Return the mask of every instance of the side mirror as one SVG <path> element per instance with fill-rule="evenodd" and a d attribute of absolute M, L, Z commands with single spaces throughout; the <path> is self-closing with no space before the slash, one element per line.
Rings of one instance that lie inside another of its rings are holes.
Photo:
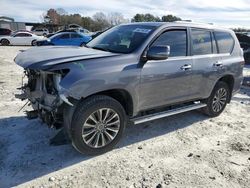
<path fill-rule="evenodd" d="M 160 45 L 158 46 L 156 46 L 150 47 L 148 51 L 147 52 L 147 56 L 146 54 L 147 60 L 165 60 L 169 57 L 170 53 L 170 46 Z"/>

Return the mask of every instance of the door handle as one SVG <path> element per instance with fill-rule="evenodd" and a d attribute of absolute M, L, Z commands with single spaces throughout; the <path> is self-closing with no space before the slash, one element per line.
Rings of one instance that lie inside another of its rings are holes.
<path fill-rule="evenodd" d="M 217 61 L 217 62 L 213 64 L 213 66 L 218 67 L 222 67 L 223 65 L 223 63 L 219 61 Z"/>
<path fill-rule="evenodd" d="M 188 71 L 186 70 L 191 70 L 192 69 L 192 65 L 188 64 L 186 64 L 182 66 L 181 69 L 181 70 Z"/>

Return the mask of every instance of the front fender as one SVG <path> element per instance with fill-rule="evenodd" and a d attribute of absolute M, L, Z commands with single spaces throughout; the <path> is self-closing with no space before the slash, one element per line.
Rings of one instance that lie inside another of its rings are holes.
<path fill-rule="evenodd" d="M 94 94 L 109 90 L 124 90 L 128 92 L 132 98 L 134 104 L 136 109 L 139 98 L 138 91 L 139 90 L 140 74 L 141 69 L 137 68 L 136 69 L 136 65 L 132 65 L 116 64 L 112 66 L 107 66 L 103 66 L 97 65 L 99 66 L 93 68 L 93 65 L 89 65 L 85 63 L 77 62 L 64 66 L 71 69 L 68 74 L 61 80 L 60 84 L 63 93 L 66 97 L 70 97 L 74 99 L 79 100 L 87 97 Z M 64 69 L 62 64 L 59 68 L 57 65 L 56 69 Z"/>

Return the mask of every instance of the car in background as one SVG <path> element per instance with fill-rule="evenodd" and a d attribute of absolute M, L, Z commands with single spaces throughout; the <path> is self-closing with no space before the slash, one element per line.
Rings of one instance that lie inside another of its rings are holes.
<path fill-rule="evenodd" d="M 49 38 L 59 33 L 66 32 L 76 32 L 76 31 L 68 29 L 62 29 L 64 30 L 60 30 L 58 31 L 53 33 L 49 33 L 46 37 Z"/>
<path fill-rule="evenodd" d="M 30 45 L 34 46 L 36 45 L 36 41 L 39 40 L 43 39 L 45 37 L 39 36 L 38 36 L 34 34 L 27 32 L 18 32 L 8 36 L 0 37 L 0 41 L 1 45 L 5 46 L 12 45 Z"/>
<path fill-rule="evenodd" d="M 13 32 L 9 29 L 4 28 L 0 28 L 0 36 L 7 36 L 11 35 L 11 32 Z"/>
<path fill-rule="evenodd" d="M 250 36 L 250 32 L 242 32 L 242 34 L 247 35 L 249 38 Z"/>
<path fill-rule="evenodd" d="M 33 33 L 39 36 L 47 36 L 49 33 L 48 29 L 44 28 L 40 28 L 42 29 L 36 29 L 32 31 Z"/>
<path fill-rule="evenodd" d="M 113 27 L 108 27 L 108 28 L 100 31 L 92 32 L 92 36 L 91 34 L 92 39 L 96 38 L 98 36 L 103 33 L 112 28 Z"/>
<path fill-rule="evenodd" d="M 41 40 L 37 41 L 36 45 L 38 46 L 51 45 L 59 45 L 66 46 L 64 45 L 75 46 L 80 46 L 85 44 L 91 40 L 92 39 L 91 36 L 88 36 L 81 33 L 75 32 L 62 32 L 57 34 L 56 34 L 49 38 L 45 40 Z"/>
<path fill-rule="evenodd" d="M 244 34 L 240 33 L 236 33 L 236 35 L 240 43 L 241 48 L 242 48 L 244 53 L 244 57 L 246 64 L 250 64 L 250 37 Z"/>
<path fill-rule="evenodd" d="M 94 32 L 90 32 L 90 31 L 84 28 L 76 28 L 78 29 L 74 29 L 74 31 L 82 33 L 86 35 L 89 35 L 90 36 L 94 34 Z"/>

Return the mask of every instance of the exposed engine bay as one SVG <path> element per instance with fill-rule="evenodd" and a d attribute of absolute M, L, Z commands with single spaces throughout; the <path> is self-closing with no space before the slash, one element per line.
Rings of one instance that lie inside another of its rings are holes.
<path fill-rule="evenodd" d="M 21 86 L 22 93 L 15 96 L 22 100 L 28 99 L 29 105 L 33 106 L 33 111 L 26 112 L 29 119 L 33 119 L 34 118 L 39 117 L 47 124 L 52 127 L 60 127 L 62 123 L 63 119 L 63 108 L 64 102 L 70 104 L 66 97 L 61 93 L 61 88 L 59 84 L 61 80 L 63 75 L 65 75 L 65 71 L 50 72 L 31 70 L 28 69 L 24 71 L 24 75 L 23 81 L 26 76 L 27 80 L 26 83 Z"/>

